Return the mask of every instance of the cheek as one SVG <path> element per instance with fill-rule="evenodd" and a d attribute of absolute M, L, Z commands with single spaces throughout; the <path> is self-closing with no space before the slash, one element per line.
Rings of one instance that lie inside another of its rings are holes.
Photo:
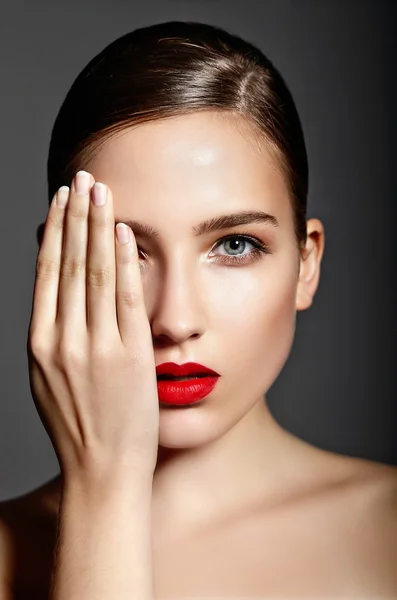
<path fill-rule="evenodd" d="M 236 369 L 243 368 L 246 375 L 249 371 L 254 379 L 260 378 L 263 385 L 270 386 L 285 363 L 291 348 L 295 330 L 297 277 L 291 260 L 283 265 L 273 260 L 273 264 L 245 270 L 241 267 L 240 276 L 231 273 L 223 278 L 222 284 L 217 291 L 220 296 L 214 306 L 217 306 L 217 327 L 230 351 L 229 355 Z"/>
<path fill-rule="evenodd" d="M 242 331 L 251 332 L 257 330 L 262 332 L 269 331 L 281 331 L 284 327 L 288 327 L 295 318 L 295 301 L 298 279 L 290 260 L 285 264 L 275 260 L 270 263 L 251 268 L 238 267 L 226 271 L 221 278 L 218 273 L 216 280 L 206 287 L 214 293 L 211 303 L 217 314 L 217 323 L 229 330 L 237 332 Z"/>

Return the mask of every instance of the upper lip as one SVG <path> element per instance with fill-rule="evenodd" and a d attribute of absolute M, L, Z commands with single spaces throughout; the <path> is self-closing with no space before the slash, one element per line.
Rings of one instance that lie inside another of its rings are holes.
<path fill-rule="evenodd" d="M 156 366 L 156 372 L 157 376 L 161 375 L 182 376 L 192 376 L 200 374 L 206 374 L 214 376 L 219 376 L 219 374 L 209 368 L 197 363 L 191 362 L 185 363 L 181 365 L 171 362 L 167 362 Z"/>

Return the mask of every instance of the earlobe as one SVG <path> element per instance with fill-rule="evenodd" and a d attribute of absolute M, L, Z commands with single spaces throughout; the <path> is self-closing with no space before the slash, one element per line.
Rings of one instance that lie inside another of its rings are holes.
<path fill-rule="evenodd" d="M 306 246 L 301 256 L 299 278 L 297 287 L 296 302 L 296 310 L 299 311 L 307 309 L 312 305 L 314 296 L 318 286 L 320 274 L 320 267 L 324 249 L 325 238 L 323 224 L 317 219 L 311 219 L 307 221 L 307 239 Z"/>

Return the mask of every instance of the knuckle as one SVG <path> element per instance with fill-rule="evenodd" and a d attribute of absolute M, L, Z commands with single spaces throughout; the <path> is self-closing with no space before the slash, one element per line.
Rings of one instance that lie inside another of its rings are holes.
<path fill-rule="evenodd" d="M 85 274 L 86 263 L 86 259 L 84 258 L 68 257 L 64 257 L 62 264 L 61 273 L 61 278 L 65 279 L 69 279 L 80 275 L 83 273 Z"/>
<path fill-rule="evenodd" d="M 118 263 L 121 265 L 128 265 L 132 263 L 135 259 L 135 255 L 132 249 L 130 248 L 122 248 L 118 247 Z"/>
<path fill-rule="evenodd" d="M 109 216 L 106 211 L 90 211 L 89 216 L 90 224 L 96 228 L 107 230 L 111 227 L 111 220 Z"/>
<path fill-rule="evenodd" d="M 62 362 L 66 364 L 84 364 L 84 351 L 81 347 L 79 350 L 75 343 L 71 341 L 69 336 L 62 335 L 58 342 L 58 355 Z"/>
<path fill-rule="evenodd" d="M 37 259 L 36 266 L 36 278 L 39 280 L 45 281 L 53 278 L 58 275 L 59 269 L 59 262 L 55 260 L 46 258 L 39 255 Z"/>
<path fill-rule="evenodd" d="M 28 338 L 28 349 L 34 358 L 38 359 L 42 359 L 50 355 L 52 349 L 49 343 L 39 331 L 30 331 Z"/>
<path fill-rule="evenodd" d="M 53 211 L 48 213 L 47 222 L 51 227 L 58 229 L 62 229 L 64 220 L 63 214 L 60 213 L 56 211 Z"/>
<path fill-rule="evenodd" d="M 79 205 L 74 205 L 74 206 L 70 204 L 69 207 L 67 215 L 68 220 L 70 219 L 74 221 L 85 221 L 87 218 L 88 214 L 87 207 L 86 207 Z"/>
<path fill-rule="evenodd" d="M 91 267 L 87 269 L 87 280 L 88 284 L 97 287 L 105 287 L 110 283 L 111 279 L 111 273 L 109 268 L 93 268 Z"/>
<path fill-rule="evenodd" d="M 135 308 L 139 306 L 141 302 L 141 297 L 140 293 L 136 290 L 120 290 L 116 292 L 116 297 L 117 301 L 120 305 L 130 309 Z"/>

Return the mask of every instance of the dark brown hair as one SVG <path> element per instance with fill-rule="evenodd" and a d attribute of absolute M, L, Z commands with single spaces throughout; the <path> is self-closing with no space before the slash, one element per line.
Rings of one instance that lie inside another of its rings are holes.
<path fill-rule="evenodd" d="M 69 183 L 75 174 L 111 134 L 134 125 L 202 110 L 226 111 L 253 124 L 258 135 L 276 154 L 290 190 L 297 243 L 301 247 L 306 243 L 306 211 L 308 187 L 308 163 L 302 127 L 293 99 L 283 79 L 271 62 L 257 47 L 224 30 L 204 23 L 172 21 L 134 30 L 111 43 L 92 59 L 75 80 L 58 113 L 52 132 L 47 166 L 49 201 L 60 186 Z"/>

